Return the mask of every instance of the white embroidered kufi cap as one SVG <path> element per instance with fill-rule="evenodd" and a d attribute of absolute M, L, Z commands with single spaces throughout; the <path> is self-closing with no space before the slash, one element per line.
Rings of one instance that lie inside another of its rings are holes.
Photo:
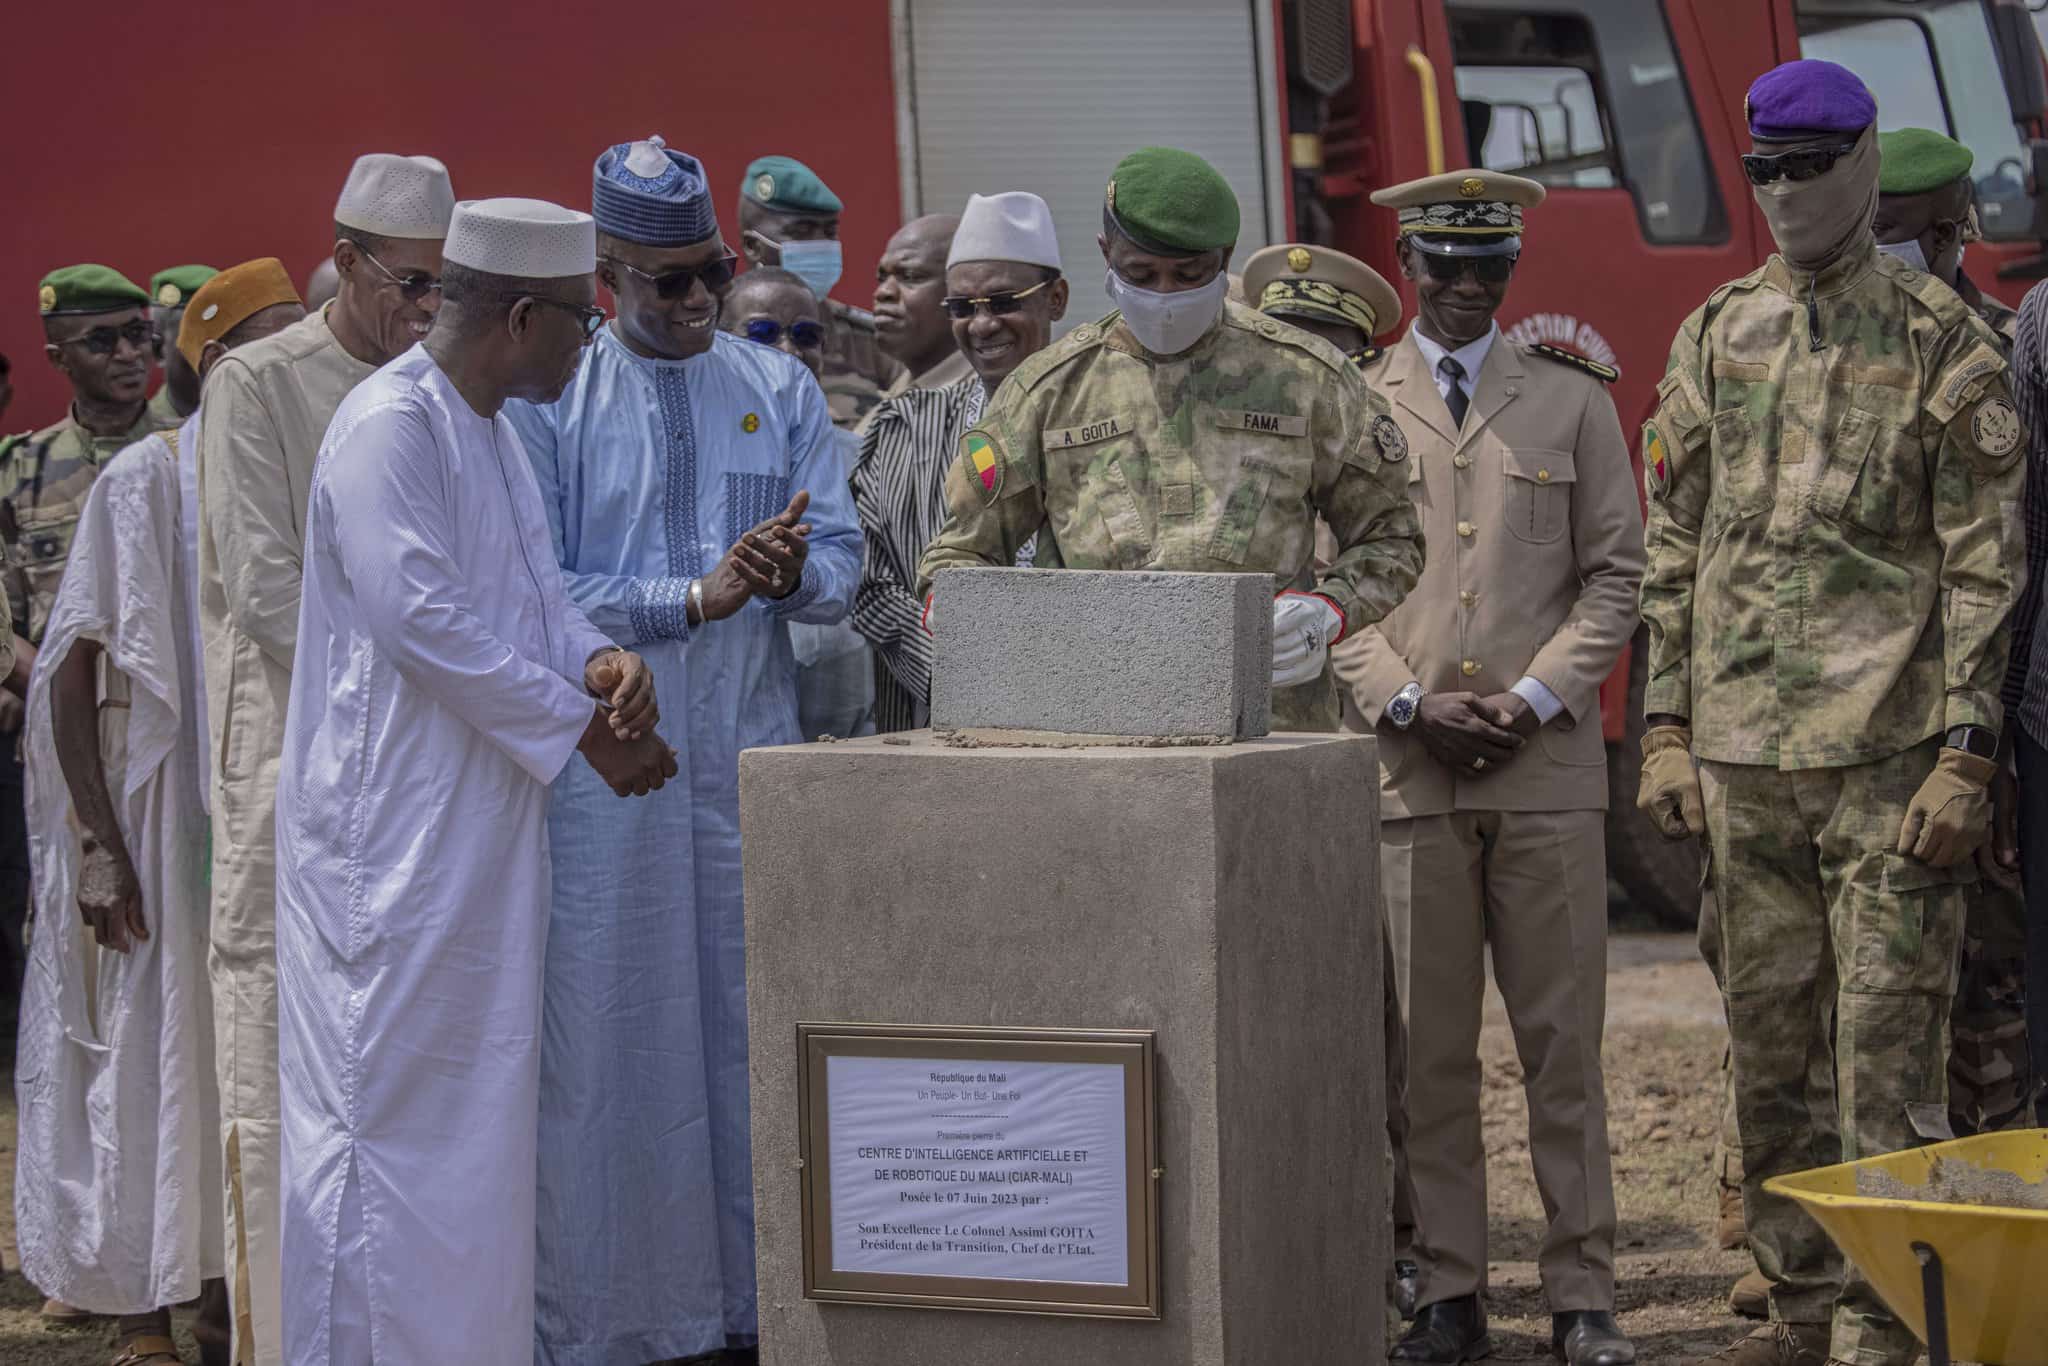
<path fill-rule="evenodd" d="M 971 195 L 951 244 L 947 265 L 976 260 L 1012 261 L 1062 270 L 1058 241 L 1049 207 L 1041 197 L 1028 192 L 1008 192 L 988 196 Z"/>
<path fill-rule="evenodd" d="M 433 157 L 373 153 L 359 157 L 352 168 L 334 210 L 335 222 L 379 236 L 412 239 L 441 239 L 447 234 L 455 203 L 450 178 L 445 165 Z"/>
<path fill-rule="evenodd" d="M 525 198 L 497 198 L 463 202 L 455 206 L 444 250 L 444 260 L 475 270 L 503 276 L 535 278 L 556 278 L 591 274 L 595 268 L 595 223 L 591 215 L 541 200 Z"/>

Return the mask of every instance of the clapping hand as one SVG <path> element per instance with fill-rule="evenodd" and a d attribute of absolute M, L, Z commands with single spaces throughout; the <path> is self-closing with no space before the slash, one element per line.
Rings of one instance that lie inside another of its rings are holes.
<path fill-rule="evenodd" d="M 813 528 L 800 520 L 810 501 L 807 490 L 798 490 L 783 512 L 749 530 L 732 548 L 728 557 L 735 571 L 755 595 L 781 600 L 797 589 L 808 554 L 807 536 Z"/>

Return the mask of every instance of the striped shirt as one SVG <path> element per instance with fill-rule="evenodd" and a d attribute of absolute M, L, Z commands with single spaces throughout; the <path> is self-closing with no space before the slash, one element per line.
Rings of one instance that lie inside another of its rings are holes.
<path fill-rule="evenodd" d="M 923 606 L 915 591 L 919 560 L 948 517 L 943 483 L 961 438 L 981 414 L 985 393 L 980 377 L 971 374 L 939 389 L 914 389 L 882 401 L 869 415 L 850 482 L 864 535 L 862 575 L 851 612 L 854 626 L 874 647 L 876 657 L 875 722 L 883 733 L 921 728 L 928 724 L 933 642 L 922 626 Z"/>
<path fill-rule="evenodd" d="M 2012 362 L 2014 394 L 2027 441 L 2022 526 L 2025 544 L 2025 584 L 2011 618 L 2010 659 L 2002 693 L 2007 718 L 2014 718 L 2034 742 L 2048 747 L 2048 583 L 2048 449 L 2048 335 L 2043 315 L 2048 312 L 2048 284 L 2038 284 L 2027 293 L 2020 310 Z"/>

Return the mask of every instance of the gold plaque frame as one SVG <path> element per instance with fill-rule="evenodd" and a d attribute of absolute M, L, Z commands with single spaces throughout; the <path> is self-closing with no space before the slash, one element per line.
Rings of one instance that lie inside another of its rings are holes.
<path fill-rule="evenodd" d="M 797 1025 L 799 1154 L 803 1235 L 803 1295 L 813 1301 L 1157 1321 L 1161 1316 L 1159 1182 L 1163 1175 L 1158 1156 L 1156 1035 L 1151 1031 L 810 1023 Z M 1111 1286 L 1040 1281 L 836 1271 L 832 1266 L 832 1208 L 827 1059 L 836 1055 L 943 1060 L 1115 1064 L 1124 1068 L 1127 1285 Z"/>

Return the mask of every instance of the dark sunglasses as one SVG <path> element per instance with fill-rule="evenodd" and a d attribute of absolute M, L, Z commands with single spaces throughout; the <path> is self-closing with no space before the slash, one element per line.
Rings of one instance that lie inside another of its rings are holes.
<path fill-rule="evenodd" d="M 1502 285 L 1511 279 L 1518 257 L 1514 255 L 1499 255 L 1472 257 L 1443 255 L 1427 251 L 1419 251 L 1426 270 L 1432 279 L 1441 282 L 1455 282 L 1469 269 L 1481 283 Z"/>
<path fill-rule="evenodd" d="M 1804 147 L 1777 154 L 1744 154 L 1741 159 L 1744 172 L 1751 183 L 1760 186 L 1768 185 L 1780 179 L 1795 181 L 1810 180 L 1830 170 L 1840 158 L 1856 150 L 1854 142 L 1829 147 L 1825 146 Z"/>
<path fill-rule="evenodd" d="M 618 259 L 609 259 L 609 263 L 651 284 L 662 300 L 674 300 L 687 296 L 695 282 L 701 279 L 707 289 L 714 293 L 723 290 L 734 278 L 738 255 L 729 251 L 725 255 L 699 266 L 652 274 Z"/>
<path fill-rule="evenodd" d="M 753 318 L 744 323 L 743 333 L 749 341 L 769 346 L 777 346 L 786 332 L 796 346 L 802 349 L 821 348 L 825 339 L 823 326 L 818 322 L 806 320 L 797 322 L 786 328 L 775 320 L 764 318 Z"/>
<path fill-rule="evenodd" d="M 949 316 L 956 320 L 971 319 L 980 308 L 986 308 L 991 315 L 1000 317 L 1017 312 L 1022 306 L 1023 300 L 1047 288 L 1060 277 L 1055 276 L 1023 291 L 999 293 L 980 297 L 946 296 L 941 303 Z"/>
<path fill-rule="evenodd" d="M 400 277 L 371 253 L 357 244 L 357 252 L 367 259 L 397 287 L 405 301 L 416 303 L 425 298 L 428 294 L 440 291 L 443 287 L 440 279 L 424 272 L 413 272 Z"/>
<path fill-rule="evenodd" d="M 111 355 L 116 351 L 120 343 L 125 340 L 138 350 L 151 350 L 161 339 L 161 334 L 153 324 L 146 320 L 136 320 L 120 327 L 104 326 L 94 328 L 78 336 L 67 339 L 59 344 L 80 346 L 93 355 Z"/>
<path fill-rule="evenodd" d="M 576 315 L 586 345 L 593 340 L 609 317 L 602 307 L 580 305 L 542 295 L 518 296 L 537 304 L 561 309 Z"/>

